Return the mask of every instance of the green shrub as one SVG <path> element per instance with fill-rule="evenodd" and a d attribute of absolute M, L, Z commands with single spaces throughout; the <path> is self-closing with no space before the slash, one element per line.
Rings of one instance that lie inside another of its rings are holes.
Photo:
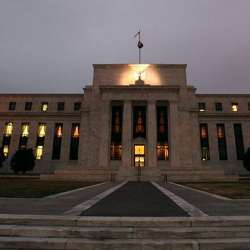
<path fill-rule="evenodd" d="M 250 148 L 248 148 L 244 155 L 243 160 L 243 164 L 246 170 L 250 171 Z"/>
<path fill-rule="evenodd" d="M 20 149 L 16 151 L 11 160 L 11 166 L 12 170 L 16 173 L 22 172 L 24 174 L 28 171 L 30 171 L 34 169 L 35 165 L 35 157 L 31 148 L 29 149 L 27 149 L 23 148 L 25 149 Z"/>

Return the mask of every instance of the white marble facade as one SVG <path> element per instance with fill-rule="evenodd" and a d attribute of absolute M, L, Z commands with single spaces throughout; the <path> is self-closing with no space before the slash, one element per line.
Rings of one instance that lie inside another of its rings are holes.
<path fill-rule="evenodd" d="M 142 179 L 163 179 L 166 175 L 172 180 L 220 180 L 224 179 L 231 180 L 237 178 L 238 174 L 247 174 L 242 166 L 242 162 L 237 155 L 237 146 L 235 132 L 235 125 L 241 128 L 244 151 L 250 146 L 250 94 L 197 94 L 195 87 L 186 84 L 186 65 L 138 65 L 116 64 L 106 64 L 102 65 L 94 65 L 93 84 L 84 88 L 84 93 L 78 94 L 0 94 L 0 129 L 2 133 L 2 146 L 6 142 L 4 138 L 6 124 L 12 121 L 13 129 L 9 143 L 8 153 L 9 157 L 1 171 L 9 172 L 9 160 L 19 145 L 21 129 L 21 124 L 29 123 L 29 131 L 27 147 L 32 147 L 36 153 L 37 141 L 37 131 L 40 123 L 46 124 L 46 132 L 44 140 L 42 156 L 37 162 L 34 172 L 45 174 L 48 178 L 101 180 L 113 178 L 120 179 L 135 179 L 139 172 Z M 168 157 L 164 159 L 160 158 L 157 152 L 159 122 L 157 114 L 158 106 L 165 106 L 167 110 L 167 140 L 166 144 Z M 116 159 L 111 158 L 112 142 L 112 109 L 115 105 L 121 107 L 122 120 L 120 130 L 121 138 L 119 150 L 121 156 Z M 134 110 L 136 106 L 145 107 L 145 136 L 134 137 L 133 130 L 135 125 Z M 79 137 L 78 158 L 70 159 L 70 150 L 74 124 L 79 124 Z M 53 159 L 53 141 L 57 130 L 54 124 L 63 124 L 60 129 L 61 145 L 59 159 Z M 201 154 L 201 124 L 206 125 L 209 156 L 204 158 L 204 152 Z M 226 159 L 221 159 L 218 144 L 218 124 L 223 126 L 224 130 L 219 130 L 219 138 L 223 131 L 224 149 L 226 146 Z M 143 158 L 136 158 L 135 145 L 144 145 L 144 153 Z M 42 103 L 48 103 L 48 110 L 42 112 L 41 107 Z M 25 110 L 26 102 L 32 102 L 32 110 Z M 135 84 L 139 74 L 143 80 L 144 84 Z M 141 168 L 136 166 L 135 159 L 140 159 Z M 9 111 L 11 103 L 15 103 L 15 109 Z M 64 108 L 59 108 L 59 103 L 64 103 Z"/>

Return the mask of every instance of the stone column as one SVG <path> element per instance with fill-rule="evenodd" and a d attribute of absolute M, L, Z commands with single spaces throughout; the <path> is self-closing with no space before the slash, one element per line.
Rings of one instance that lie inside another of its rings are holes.
<path fill-rule="evenodd" d="M 99 166 L 102 167 L 108 167 L 109 159 L 109 154 L 110 140 L 109 135 L 110 137 L 110 116 L 111 118 L 110 109 L 110 101 L 103 101 L 102 104 L 101 112 L 100 129 L 101 136 L 99 148 Z"/>
<path fill-rule="evenodd" d="M 170 153 L 170 157 L 171 167 L 178 167 L 179 165 L 178 146 L 181 147 L 181 145 L 179 145 L 178 130 L 177 130 L 179 125 L 178 122 L 178 106 L 176 102 L 170 102 L 169 107 L 169 133 Z"/>
<path fill-rule="evenodd" d="M 132 155 L 131 150 L 132 143 L 131 145 L 132 131 L 132 105 L 131 101 L 125 101 L 124 103 L 123 116 L 123 120 L 122 139 L 122 166 L 125 167 L 130 167 L 132 162 L 131 159 Z"/>
<path fill-rule="evenodd" d="M 148 142 L 148 158 L 146 155 L 146 159 L 148 159 L 148 166 L 151 167 L 155 167 L 157 166 L 156 153 L 157 134 L 156 113 L 156 102 L 154 101 L 149 101 L 148 103 L 147 122 L 147 127 L 148 134 L 147 132 Z"/>

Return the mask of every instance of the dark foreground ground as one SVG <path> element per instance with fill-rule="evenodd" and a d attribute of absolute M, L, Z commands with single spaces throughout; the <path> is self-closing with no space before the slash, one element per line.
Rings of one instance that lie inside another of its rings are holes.
<path fill-rule="evenodd" d="M 67 191 L 87 186 L 95 184 L 95 183 L 86 182 L 64 181 L 46 181 L 38 179 L 26 178 L 8 178 L 0 177 L 0 197 L 19 198 L 38 198 Z"/>
<path fill-rule="evenodd" d="M 188 216 L 188 214 L 175 204 L 175 203 L 162 193 L 150 183 L 146 182 L 130 182 L 105 198 L 89 209 L 85 211 L 80 215 L 85 216 L 142 216 L 140 217 L 149 216 L 153 216 L 157 217 L 166 216 Z"/>

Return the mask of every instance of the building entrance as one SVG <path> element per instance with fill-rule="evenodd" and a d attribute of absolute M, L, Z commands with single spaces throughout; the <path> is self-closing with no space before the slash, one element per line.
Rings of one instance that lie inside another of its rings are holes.
<path fill-rule="evenodd" d="M 145 145 L 141 145 L 141 144 L 139 145 L 134 145 L 134 166 L 140 168 L 145 166 Z"/>

